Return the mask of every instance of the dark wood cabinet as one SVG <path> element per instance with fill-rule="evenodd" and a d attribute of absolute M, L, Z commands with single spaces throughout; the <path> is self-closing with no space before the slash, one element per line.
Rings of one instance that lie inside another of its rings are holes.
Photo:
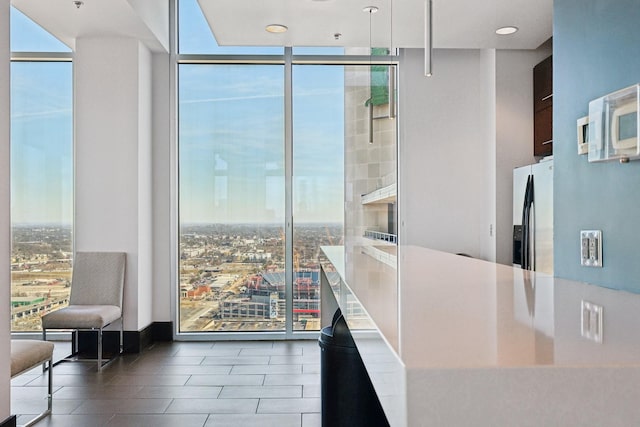
<path fill-rule="evenodd" d="M 534 156 L 545 156 L 553 154 L 552 126 L 553 120 L 553 68 L 552 55 L 535 66 L 533 72 L 533 88 L 534 110 Z"/>

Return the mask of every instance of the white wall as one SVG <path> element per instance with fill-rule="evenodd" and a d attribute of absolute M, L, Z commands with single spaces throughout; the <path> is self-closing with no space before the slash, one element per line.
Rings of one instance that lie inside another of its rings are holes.
<path fill-rule="evenodd" d="M 0 261 L 0 284 L 0 299 L 3 303 L 0 308 L 0 423 L 7 419 L 10 415 L 10 282 L 11 237 L 10 220 L 10 85 L 9 6 L 9 0 L 0 0 Z"/>
<path fill-rule="evenodd" d="M 401 203 L 400 214 L 405 222 L 404 242 L 455 253 L 462 252 L 488 260 L 511 265 L 512 227 L 512 171 L 516 167 L 535 162 L 533 154 L 533 120 L 532 71 L 534 66 L 551 53 L 550 46 L 534 50 L 435 50 L 434 55 L 434 76 L 426 79 L 422 73 L 423 52 L 419 50 L 405 50 L 401 70 Z"/>
<path fill-rule="evenodd" d="M 485 247 L 481 240 L 489 237 L 489 224 L 485 222 L 491 215 L 493 197 L 487 193 L 488 186 L 486 169 L 492 167 L 485 152 L 492 142 L 488 137 L 485 113 L 490 97 L 483 91 L 482 84 L 485 80 L 483 68 L 487 66 L 479 50 L 435 50 L 433 60 L 433 76 L 429 78 L 423 76 L 423 51 L 418 49 L 405 49 L 402 54 L 400 74 L 400 186 L 399 190 L 401 234 L 402 244 L 417 245 L 454 253 L 462 252 L 477 257 L 482 255 Z"/>
<path fill-rule="evenodd" d="M 480 248 L 479 257 L 492 262 L 496 262 L 496 235 L 495 231 L 496 223 L 496 177 L 495 173 L 496 163 L 496 49 L 482 49 L 480 53 L 480 79 L 481 91 L 480 102 L 485 103 L 480 112 L 481 120 L 485 123 L 481 135 L 482 139 L 479 143 L 483 144 L 484 157 L 481 163 L 484 165 L 482 182 L 485 186 L 487 207 L 481 211 L 480 235 L 478 237 L 478 243 Z"/>
<path fill-rule="evenodd" d="M 75 247 L 77 251 L 95 250 L 127 252 L 127 269 L 124 300 L 125 330 L 141 330 L 151 322 L 151 258 L 152 237 L 151 196 L 151 132 L 150 125 L 151 111 L 150 66 L 151 56 L 145 47 L 137 40 L 122 38 L 78 38 L 74 60 L 75 84 L 75 222 Z"/>
<path fill-rule="evenodd" d="M 498 149 L 496 153 L 496 192 L 497 196 L 496 225 L 496 262 L 510 265 L 512 260 L 512 242 L 513 168 L 536 162 L 533 152 L 533 67 L 542 60 L 551 54 L 550 46 L 536 50 L 501 50 L 496 52 L 496 141 Z"/>

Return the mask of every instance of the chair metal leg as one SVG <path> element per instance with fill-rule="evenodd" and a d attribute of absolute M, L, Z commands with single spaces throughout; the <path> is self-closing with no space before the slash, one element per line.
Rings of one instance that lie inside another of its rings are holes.
<path fill-rule="evenodd" d="M 43 371 L 48 370 L 48 378 L 47 405 L 47 409 L 34 418 L 25 423 L 22 427 L 30 427 L 34 425 L 44 418 L 52 413 L 52 401 L 53 385 L 52 368 L 53 366 L 51 358 L 43 363 Z M 48 363 L 48 367 L 46 366 Z"/>
<path fill-rule="evenodd" d="M 102 371 L 102 355 L 103 341 L 102 343 L 103 335 L 103 331 L 101 327 L 98 331 L 98 350 L 97 359 L 98 367 L 98 371 Z"/>
<path fill-rule="evenodd" d="M 52 404 L 53 382 L 52 369 L 53 365 L 52 364 L 53 360 L 49 358 L 48 365 L 48 394 L 47 398 L 48 402 L 48 413 L 51 413 L 52 409 Z"/>
<path fill-rule="evenodd" d="M 111 355 L 110 347 L 108 352 L 112 357 L 105 359 L 104 356 L 104 345 L 103 341 L 104 335 L 104 328 L 86 329 L 81 330 L 87 332 L 87 337 L 92 337 L 95 332 L 97 335 L 97 358 L 92 358 L 83 357 L 80 355 L 79 338 L 80 330 L 77 329 L 72 332 L 73 337 L 72 354 L 65 358 L 56 361 L 53 365 L 54 366 L 60 363 L 72 361 L 97 363 L 97 371 L 100 372 L 120 355 L 124 353 L 124 326 L 122 322 L 119 334 L 119 343 L 115 354 Z M 46 331 L 43 329 L 43 338 L 46 338 Z M 43 364 L 43 373 L 45 369 Z"/>
<path fill-rule="evenodd" d="M 121 324 L 120 333 L 119 352 L 119 354 L 123 354 L 124 352 L 124 317 L 121 317 L 120 322 Z"/>
<path fill-rule="evenodd" d="M 43 341 L 46 341 L 46 330 L 44 327 L 42 330 L 42 335 Z M 43 363 L 42 367 L 43 371 L 43 373 L 46 372 L 46 364 Z"/>

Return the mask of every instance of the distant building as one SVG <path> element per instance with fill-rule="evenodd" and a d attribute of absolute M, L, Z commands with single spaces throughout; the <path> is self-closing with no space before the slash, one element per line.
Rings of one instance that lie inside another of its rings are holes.
<path fill-rule="evenodd" d="M 186 297 L 189 298 L 202 298 L 211 292 L 209 286 L 205 285 L 200 285 L 195 288 L 196 289 L 187 290 L 186 293 Z"/>
<path fill-rule="evenodd" d="M 18 307 L 34 305 L 45 302 L 45 297 L 25 296 L 27 297 L 11 297 L 11 305 L 13 308 Z"/>

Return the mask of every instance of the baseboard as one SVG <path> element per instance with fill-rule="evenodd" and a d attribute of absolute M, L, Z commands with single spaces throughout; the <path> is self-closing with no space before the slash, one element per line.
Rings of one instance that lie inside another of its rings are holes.
<path fill-rule="evenodd" d="M 140 331 L 123 331 L 123 353 L 140 353 L 155 342 L 173 341 L 173 322 L 155 322 Z M 97 355 L 97 332 L 91 331 L 80 331 L 78 337 L 78 349 L 81 356 L 88 358 L 95 358 Z M 103 331 L 103 353 L 106 358 L 118 352 L 119 335 L 121 331 Z"/>
<path fill-rule="evenodd" d="M 153 325 L 153 342 L 168 342 L 173 341 L 173 333 L 174 331 L 173 322 L 169 321 L 167 322 L 155 322 L 151 325 Z"/>
<path fill-rule="evenodd" d="M 16 427 L 17 425 L 17 417 L 14 415 L 12 415 L 1 423 L 0 422 L 0 427 Z"/>
<path fill-rule="evenodd" d="M 124 331 L 124 338 L 123 349 L 124 353 L 139 353 L 152 344 L 153 344 L 153 324 L 150 324 L 145 328 L 140 331 Z"/>

